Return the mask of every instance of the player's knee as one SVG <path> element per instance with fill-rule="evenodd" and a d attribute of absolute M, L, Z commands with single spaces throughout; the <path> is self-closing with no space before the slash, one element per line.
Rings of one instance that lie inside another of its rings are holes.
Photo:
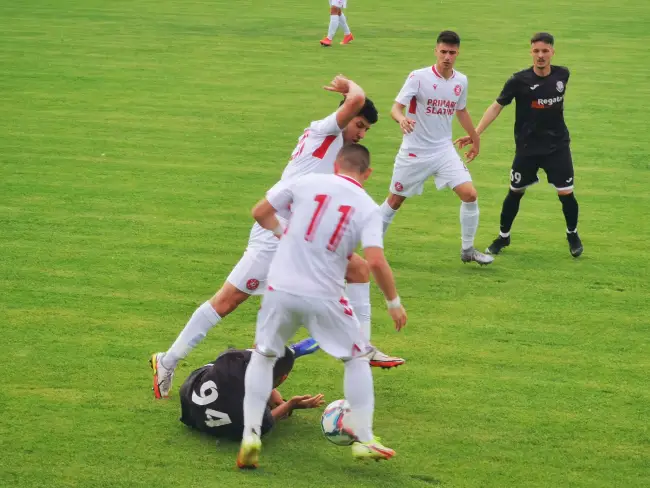
<path fill-rule="evenodd" d="M 557 190 L 558 196 L 562 196 L 571 195 L 573 192 L 573 190 L 571 189 L 567 190 Z"/>
<path fill-rule="evenodd" d="M 478 195 L 475 187 L 471 184 L 464 184 L 456 188 L 455 190 L 459 197 L 463 202 L 469 203 L 474 202 L 478 199 Z"/>
<path fill-rule="evenodd" d="M 209 300 L 209 302 L 215 311 L 220 317 L 224 317 L 233 311 L 243 302 L 249 297 L 249 295 L 239 290 L 228 282 Z"/>
<path fill-rule="evenodd" d="M 366 283 L 370 281 L 370 269 L 366 260 L 356 254 L 353 254 L 349 261 L 348 266 L 346 273 L 346 280 L 350 283 Z"/>

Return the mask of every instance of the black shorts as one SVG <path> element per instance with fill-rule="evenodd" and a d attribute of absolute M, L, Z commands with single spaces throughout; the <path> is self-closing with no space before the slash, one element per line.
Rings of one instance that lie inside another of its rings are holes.
<path fill-rule="evenodd" d="M 537 175 L 540 168 L 544 170 L 546 174 L 548 183 L 552 185 L 558 190 L 569 190 L 573 189 L 574 183 L 574 172 L 570 148 L 567 146 L 547 155 L 537 155 L 529 156 L 515 155 L 510 174 L 510 188 L 513 190 L 522 190 L 540 181 Z"/>

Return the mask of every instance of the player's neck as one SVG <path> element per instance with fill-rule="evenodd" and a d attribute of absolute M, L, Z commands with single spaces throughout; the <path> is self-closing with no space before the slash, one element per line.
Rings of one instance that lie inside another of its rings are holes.
<path fill-rule="evenodd" d="M 454 71 L 453 67 L 445 68 L 437 63 L 436 64 L 436 69 L 439 74 L 445 79 L 447 80 L 449 79 L 453 76 L 454 72 Z"/>
<path fill-rule="evenodd" d="M 346 171 L 339 171 L 336 176 L 339 176 L 349 180 L 353 180 L 357 185 L 361 187 L 363 186 L 361 182 L 360 176 L 359 174 L 344 172 Z"/>
<path fill-rule="evenodd" d="M 551 74 L 551 66 L 550 64 L 544 68 L 538 68 L 537 66 L 533 66 L 533 70 L 536 75 L 540 77 L 545 77 Z"/>

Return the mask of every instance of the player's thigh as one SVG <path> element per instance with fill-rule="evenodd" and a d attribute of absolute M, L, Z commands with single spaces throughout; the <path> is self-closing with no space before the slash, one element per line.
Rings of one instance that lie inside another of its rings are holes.
<path fill-rule="evenodd" d="M 510 186 L 511 190 L 516 191 L 522 190 L 537 183 L 539 180 L 537 175 L 539 168 L 539 158 L 535 156 L 524 156 L 516 154 L 513 161 L 510 173 Z"/>
<path fill-rule="evenodd" d="M 284 347 L 287 342 L 296 332 L 300 326 L 301 312 L 300 304 L 293 295 L 278 291 L 267 289 L 263 297 L 261 307 L 258 312 L 255 343 L 257 350 L 266 355 L 274 355 L 280 358 L 284 353 Z"/>
<path fill-rule="evenodd" d="M 561 191 L 572 190 L 575 184 L 574 175 L 574 171 L 571 152 L 569 147 L 559 150 L 545 157 L 540 167 L 546 172 L 548 183 L 554 186 L 557 191 Z"/>
<path fill-rule="evenodd" d="M 249 240 L 249 245 L 245 252 L 231 272 L 226 281 L 239 290 L 250 295 L 262 295 L 267 285 L 267 277 L 271 262 L 277 248 L 278 240 L 273 236 L 273 240 L 268 239 L 268 236 L 255 237 L 251 236 Z"/>
<path fill-rule="evenodd" d="M 441 190 L 448 187 L 453 189 L 464 183 L 472 182 L 471 174 L 468 169 L 459 156 L 455 149 L 451 148 L 440 153 L 435 160 L 433 165 L 435 169 L 434 179 L 437 190 Z"/>
<path fill-rule="evenodd" d="M 424 185 L 428 178 L 432 176 L 434 168 L 432 168 L 430 158 L 426 158 L 409 155 L 397 154 L 395 161 L 392 178 L 389 190 L 393 194 L 405 197 L 410 197 L 423 194 Z"/>
<path fill-rule="evenodd" d="M 304 318 L 306 327 L 314 339 L 318 341 L 320 348 L 330 355 L 338 359 L 348 359 L 366 354 L 370 351 L 371 347 L 364 338 L 357 318 L 345 297 L 338 300 L 327 300 L 306 298 L 310 311 Z"/>

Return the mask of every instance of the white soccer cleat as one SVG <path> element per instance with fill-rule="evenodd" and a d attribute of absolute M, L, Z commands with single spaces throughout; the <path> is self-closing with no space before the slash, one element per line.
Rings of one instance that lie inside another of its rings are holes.
<path fill-rule="evenodd" d="M 472 247 L 470 249 L 461 249 L 461 261 L 464 263 L 472 262 L 473 261 L 477 263 L 482 266 L 490 264 L 494 261 L 494 257 L 483 253 L 479 251 L 476 248 Z"/>
<path fill-rule="evenodd" d="M 373 367 L 380 367 L 384 369 L 392 368 L 397 367 L 405 363 L 405 361 L 403 358 L 395 357 L 391 357 L 377 349 L 373 353 L 370 357 L 370 365 Z"/>
<path fill-rule="evenodd" d="M 155 398 L 160 399 L 164 399 L 168 398 L 171 390 L 174 372 L 174 370 L 166 368 L 162 363 L 165 353 L 160 352 L 153 354 L 150 360 L 150 365 L 153 371 L 153 387 Z"/>

